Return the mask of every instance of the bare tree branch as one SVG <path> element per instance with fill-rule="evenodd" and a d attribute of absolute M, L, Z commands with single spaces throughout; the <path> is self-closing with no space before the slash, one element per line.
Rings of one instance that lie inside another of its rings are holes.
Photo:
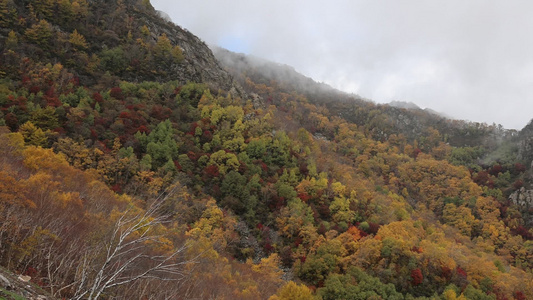
<path fill-rule="evenodd" d="M 153 233 L 154 229 L 168 222 L 169 216 L 160 214 L 162 206 L 167 197 L 174 193 L 175 188 L 165 193 L 165 197 L 160 196 L 148 207 L 144 213 L 132 214 L 131 210 L 124 211 L 115 223 L 103 247 L 97 247 L 85 253 L 83 262 L 79 267 L 77 284 L 70 284 L 77 286 L 73 299 L 98 299 L 103 293 L 109 289 L 134 283 L 142 279 L 155 279 L 163 281 L 183 281 L 188 275 L 185 265 L 193 263 L 199 257 L 185 258 L 185 253 L 188 246 L 184 243 L 176 248 L 172 252 L 165 255 L 157 254 L 151 245 L 160 244 L 162 236 Z"/>

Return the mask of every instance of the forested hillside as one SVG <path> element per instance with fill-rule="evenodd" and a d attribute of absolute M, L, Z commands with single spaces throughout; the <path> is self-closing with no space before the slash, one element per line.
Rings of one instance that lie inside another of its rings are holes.
<path fill-rule="evenodd" d="M 454 121 L 425 112 L 380 105 L 318 85 L 286 67 L 279 69 L 250 64 L 245 57 L 227 53 L 220 66 L 212 52 L 196 36 L 160 18 L 147 0 L 101 1 L 73 0 L 0 1 L 0 249 L 0 265 L 16 273 L 31 276 L 31 281 L 59 299 L 529 299 L 533 298 L 533 234 L 530 208 L 508 198 L 513 192 L 529 185 L 529 158 L 524 152 L 527 138 L 497 126 Z"/>

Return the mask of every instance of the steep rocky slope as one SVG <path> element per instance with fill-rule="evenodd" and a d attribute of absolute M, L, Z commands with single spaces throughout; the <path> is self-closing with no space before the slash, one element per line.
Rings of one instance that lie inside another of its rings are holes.
<path fill-rule="evenodd" d="M 533 120 L 527 125 L 519 132 L 517 141 L 518 145 L 518 157 L 523 160 L 527 162 L 531 165 L 533 162 Z"/>
<path fill-rule="evenodd" d="M 178 80 L 183 83 L 190 82 L 201 82 L 206 83 L 214 90 L 220 89 L 226 91 L 235 90 L 232 76 L 220 67 L 219 63 L 207 45 L 196 36 L 188 31 L 175 24 L 160 17 L 158 11 L 148 10 L 150 11 L 138 12 L 132 14 L 139 20 L 144 21 L 151 33 L 152 39 L 157 40 L 158 37 L 165 33 L 173 45 L 179 45 L 183 51 L 184 57 L 184 61 L 180 64 L 174 66 L 168 76 L 169 80 Z"/>
<path fill-rule="evenodd" d="M 150 80 L 165 81 L 175 80 L 183 84 L 190 82 L 203 82 L 215 91 L 219 89 L 239 94 L 240 90 L 236 89 L 232 78 L 219 64 L 206 44 L 193 34 L 173 23 L 161 17 L 148 1 L 136 0 L 114 1 L 93 0 L 91 1 L 75 1 L 65 8 L 59 7 L 52 1 L 40 1 L 31 6 L 27 1 L 2 1 L 0 35 L 0 50 L 12 50 L 0 57 L 3 63 L 2 74 L 13 79 L 18 79 L 22 71 L 19 59 L 24 56 L 43 63 L 60 64 L 78 77 L 83 85 L 104 84 L 113 84 L 119 79 L 137 82 Z M 171 55 L 180 56 L 172 59 Z"/>

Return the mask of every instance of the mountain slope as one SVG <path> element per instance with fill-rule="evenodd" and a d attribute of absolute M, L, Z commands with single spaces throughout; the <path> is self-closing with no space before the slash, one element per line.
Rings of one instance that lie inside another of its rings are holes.
<path fill-rule="evenodd" d="M 82 84 L 93 85 L 96 81 L 105 84 L 113 83 L 114 76 L 136 82 L 147 80 L 177 80 L 183 84 L 190 81 L 207 83 L 214 89 L 230 90 L 233 86 L 232 79 L 218 64 L 208 47 L 197 37 L 176 25 L 161 18 L 148 1 L 135 0 L 119 1 L 86 0 L 64 2 L 48 1 L 38 1 L 30 7 L 30 2 L 3 0 L 1 14 L 3 25 L 0 29 L 0 42 L 13 52 L 3 53 L 3 74 L 14 79 L 23 71 L 19 69 L 19 60 L 23 57 L 39 60 L 42 64 L 59 62 L 82 80 Z M 106 71 L 113 77 L 101 80 Z"/>
<path fill-rule="evenodd" d="M 434 128 L 439 130 L 441 134 L 446 136 L 446 141 L 455 147 L 472 146 L 484 146 L 490 152 L 517 133 L 513 130 L 506 130 L 502 127 L 497 125 L 489 125 L 448 119 L 429 110 L 425 111 L 397 105 L 376 104 L 367 99 L 363 99 L 357 95 L 349 94 L 336 90 L 322 83 L 318 83 L 307 77 L 298 73 L 292 68 L 260 59 L 214 47 L 214 54 L 221 62 L 224 67 L 245 87 L 247 78 L 257 84 L 270 84 L 274 81 L 279 91 L 286 92 L 294 91 L 303 95 L 312 103 L 319 105 L 324 105 L 334 114 L 338 115 L 351 122 L 363 127 L 377 139 L 383 140 L 394 134 L 401 134 L 411 141 L 430 135 L 429 128 Z"/>
<path fill-rule="evenodd" d="M 44 0 L 22 1 L 0 0 L 1 51 L 0 112 L 0 151 L 0 264 L 13 272 L 26 275 L 57 298 L 79 299 L 114 298 L 266 299 L 321 298 L 426 299 L 430 298 L 513 299 L 533 298 L 533 233 L 519 207 L 506 199 L 526 176 L 526 168 L 512 159 L 506 163 L 477 163 L 506 132 L 492 126 L 449 121 L 431 114 L 375 104 L 316 83 L 289 68 L 229 53 L 230 61 L 238 60 L 238 66 L 227 66 L 236 82 L 213 60 L 213 56 L 197 38 L 160 18 L 147 1 Z"/>

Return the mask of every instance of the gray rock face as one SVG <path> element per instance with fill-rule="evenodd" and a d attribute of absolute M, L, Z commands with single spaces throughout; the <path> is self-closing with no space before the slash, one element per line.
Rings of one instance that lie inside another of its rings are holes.
<path fill-rule="evenodd" d="M 523 134 L 518 146 L 519 147 L 518 158 L 519 159 L 527 161 L 532 161 L 531 167 L 532 166 L 533 168 L 533 136 L 526 136 L 526 134 Z"/>
<path fill-rule="evenodd" d="M 525 225 L 529 226 L 533 226 L 533 190 L 529 190 L 523 187 L 521 189 L 516 191 L 509 196 L 509 200 L 514 204 L 517 205 L 522 213 L 523 218 L 525 222 Z"/>
<path fill-rule="evenodd" d="M 183 84 L 190 82 L 203 83 L 207 84 L 212 91 L 222 90 L 231 93 L 233 97 L 245 98 L 242 88 L 235 83 L 232 76 L 220 66 L 218 61 L 209 47 L 195 35 L 184 29 L 172 22 L 170 16 L 164 12 L 155 10 L 151 5 L 147 5 L 146 1 L 138 0 L 89 0 L 93 6 L 98 6 L 100 2 L 105 4 L 110 7 L 120 2 L 120 6 L 125 8 L 127 16 L 136 20 L 136 23 L 140 25 L 146 25 L 151 35 L 150 37 L 155 43 L 161 35 L 165 34 L 173 46 L 178 46 L 181 48 L 184 58 L 182 62 L 162 65 L 152 74 L 147 73 L 140 75 L 135 72 L 126 72 L 126 74 L 121 74 L 121 79 L 134 82 L 145 81 L 158 81 L 162 82 L 171 81 L 177 81 Z M 109 35 L 115 35 L 114 39 L 118 42 L 121 38 L 114 32 L 110 30 Z M 179 19 L 174 21 L 179 24 Z"/>
<path fill-rule="evenodd" d="M 167 77 L 160 79 L 167 80 L 177 80 L 184 83 L 189 82 L 198 82 L 205 83 L 213 90 L 217 90 L 232 91 L 236 96 L 241 97 L 241 89 L 235 84 L 231 75 L 222 68 L 210 49 L 206 44 L 197 37 L 188 31 L 161 17 L 159 13 L 155 11 L 153 15 L 143 14 L 137 14 L 136 17 L 141 18 L 149 29 L 153 39 L 156 40 L 161 34 L 166 34 L 173 45 L 177 45 L 182 49 L 184 57 L 184 61 L 178 64 L 174 64 L 169 71 Z"/>
<path fill-rule="evenodd" d="M 518 133 L 518 159 L 524 161 L 532 161 L 532 167 L 533 165 L 533 119 Z"/>
<path fill-rule="evenodd" d="M 511 194 L 509 198 L 513 204 L 517 205 L 518 206 L 522 209 L 526 209 L 526 210 L 533 207 L 533 190 L 526 190 L 523 186 L 522 188 L 516 191 L 512 194 Z"/>
<path fill-rule="evenodd" d="M 251 93 L 250 96 L 251 100 L 253 104 L 254 109 L 266 108 L 264 101 L 262 97 L 256 93 Z"/>

